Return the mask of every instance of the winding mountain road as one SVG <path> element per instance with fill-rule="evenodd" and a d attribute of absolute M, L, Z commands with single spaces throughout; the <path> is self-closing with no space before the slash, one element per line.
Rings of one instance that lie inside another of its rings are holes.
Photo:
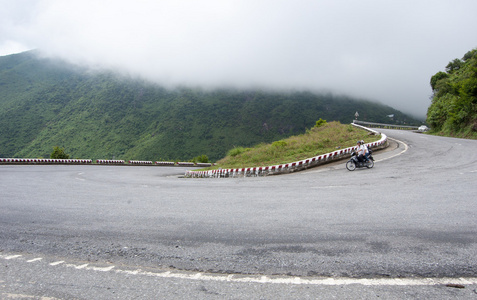
<path fill-rule="evenodd" d="M 375 153 L 376 163 L 374 169 L 346 170 L 344 161 L 288 175 L 246 178 L 198 179 L 180 178 L 186 169 L 178 167 L 70 166 L 22 166 L 0 165 L 0 298 L 29 297 L 34 296 L 40 299 L 185 298 L 208 299 L 239 298 L 256 299 L 295 298 L 306 299 L 356 296 L 365 299 L 378 296 L 393 297 L 412 295 L 421 298 L 476 297 L 477 290 L 477 141 L 430 136 L 407 131 L 382 130 L 397 145 L 391 149 Z"/>

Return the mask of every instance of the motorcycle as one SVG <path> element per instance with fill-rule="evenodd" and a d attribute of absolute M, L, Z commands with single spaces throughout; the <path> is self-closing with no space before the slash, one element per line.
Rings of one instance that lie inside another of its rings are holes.
<path fill-rule="evenodd" d="M 357 168 L 365 168 L 363 167 L 369 168 L 373 168 L 374 166 L 374 159 L 372 155 L 372 152 L 369 148 L 369 153 L 365 161 L 361 162 L 359 162 L 357 154 L 354 150 L 353 153 L 352 151 L 350 160 L 346 163 L 346 167 L 349 171 L 353 171 Z"/>

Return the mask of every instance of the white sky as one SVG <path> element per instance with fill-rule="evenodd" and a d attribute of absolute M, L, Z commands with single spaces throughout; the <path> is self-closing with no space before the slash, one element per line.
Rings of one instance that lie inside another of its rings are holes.
<path fill-rule="evenodd" d="M 477 47 L 477 0 L 435 0 L 429 1 L 409 0 L 348 0 L 288 0 L 200 0 L 133 0 L 0 0 L 0 56 L 32 49 L 40 49 L 45 55 L 63 58 L 75 63 L 116 69 L 139 75 L 168 86 L 183 84 L 213 88 L 225 86 L 323 90 L 381 102 L 419 117 L 424 117 L 430 102 L 430 77 L 439 71 L 443 71 L 448 62 Z"/>

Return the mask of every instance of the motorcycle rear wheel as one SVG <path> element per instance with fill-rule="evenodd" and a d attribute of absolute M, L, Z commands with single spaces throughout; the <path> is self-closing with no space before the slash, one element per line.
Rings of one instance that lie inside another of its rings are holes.
<path fill-rule="evenodd" d="M 350 171 L 354 171 L 356 169 L 356 165 L 354 161 L 351 160 L 346 163 L 346 168 Z"/>

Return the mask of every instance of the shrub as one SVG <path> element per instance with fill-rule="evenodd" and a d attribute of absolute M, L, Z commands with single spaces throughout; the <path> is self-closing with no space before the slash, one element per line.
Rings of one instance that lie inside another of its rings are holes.
<path fill-rule="evenodd" d="M 272 146 L 275 147 L 279 148 L 283 148 L 287 146 L 287 142 L 283 140 L 278 140 L 280 141 L 276 141 L 272 143 Z"/>
<path fill-rule="evenodd" d="M 322 119 L 321 117 L 317 122 L 316 120 L 316 123 L 314 127 L 318 127 L 317 128 L 327 124 L 327 121 Z"/>
<path fill-rule="evenodd" d="M 234 157 L 242 153 L 246 152 L 250 150 L 250 148 L 236 147 L 228 151 L 227 155 L 233 157 Z"/>
<path fill-rule="evenodd" d="M 60 148 L 59 146 L 56 146 L 52 149 L 54 149 L 50 156 L 50 158 L 55 159 L 69 159 L 69 155 L 65 153 L 64 148 Z"/>
<path fill-rule="evenodd" d="M 209 163 L 209 159 L 207 155 L 202 155 L 198 156 L 192 159 L 193 162 L 200 163 Z"/>

